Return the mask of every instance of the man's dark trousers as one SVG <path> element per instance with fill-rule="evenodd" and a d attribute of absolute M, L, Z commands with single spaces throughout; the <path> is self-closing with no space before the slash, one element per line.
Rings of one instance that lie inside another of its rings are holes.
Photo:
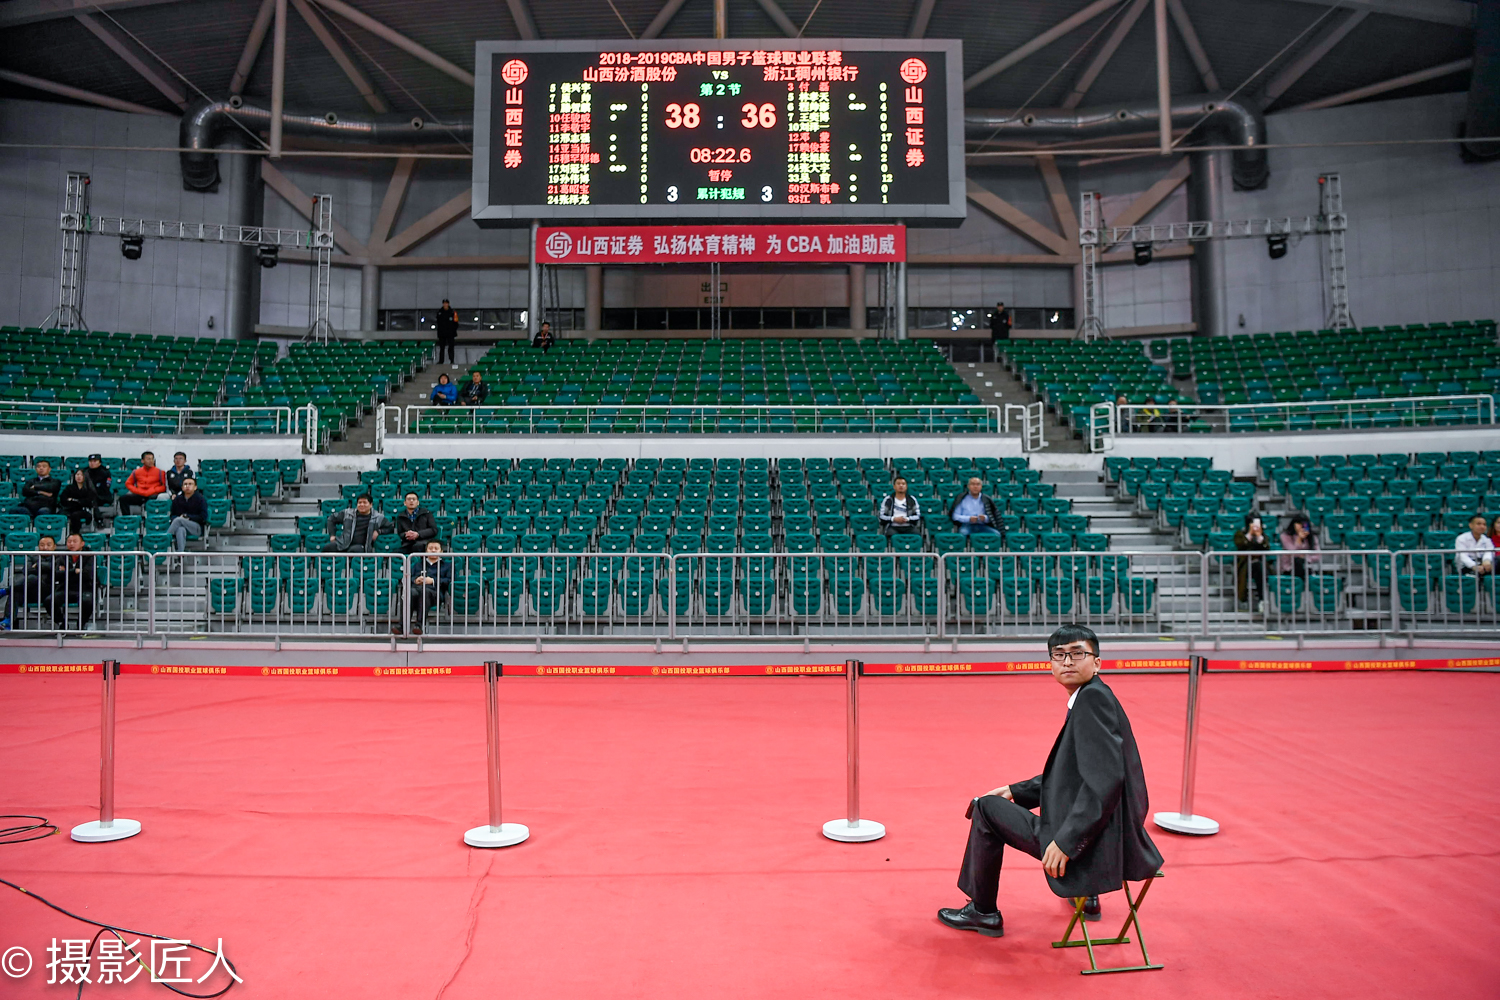
<path fill-rule="evenodd" d="M 1041 819 L 1030 811 L 999 795 L 988 795 L 977 798 L 971 819 L 971 828 L 958 883 L 960 889 L 972 899 L 976 911 L 988 913 L 997 911 L 997 894 L 1004 849 L 1007 844 L 1040 861 L 1043 847 L 1039 840 Z"/>

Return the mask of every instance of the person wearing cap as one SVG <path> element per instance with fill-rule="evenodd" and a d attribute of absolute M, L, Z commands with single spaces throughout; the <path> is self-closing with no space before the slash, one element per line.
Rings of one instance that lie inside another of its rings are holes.
<path fill-rule="evenodd" d="M 113 501 L 112 480 L 112 474 L 109 468 L 102 464 L 102 456 L 98 453 L 93 453 L 88 456 L 86 471 L 93 484 L 95 492 L 101 505 L 106 506 Z"/>

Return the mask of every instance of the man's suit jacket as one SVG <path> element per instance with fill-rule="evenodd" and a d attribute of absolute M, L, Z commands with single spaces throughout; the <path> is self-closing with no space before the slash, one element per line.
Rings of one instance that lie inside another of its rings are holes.
<path fill-rule="evenodd" d="M 1141 761 L 1130 723 L 1113 691 L 1097 675 L 1080 689 L 1041 775 L 1009 786 L 1015 802 L 1028 810 L 1040 806 L 1040 844 L 1054 842 L 1069 859 L 1063 878 L 1048 878 L 1054 893 L 1064 897 L 1094 895 L 1119 889 L 1123 880 L 1139 881 L 1154 876 L 1163 860 L 1143 826 L 1148 810 L 1147 792 Z"/>

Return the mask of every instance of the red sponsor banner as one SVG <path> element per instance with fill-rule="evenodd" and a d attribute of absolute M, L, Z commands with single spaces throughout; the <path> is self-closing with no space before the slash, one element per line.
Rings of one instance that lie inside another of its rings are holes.
<path fill-rule="evenodd" d="M 291 678 L 389 678 L 483 676 L 483 665 L 366 667 L 356 666 L 281 666 L 150 664 L 121 664 L 121 673 L 163 676 L 195 676 Z M 845 672 L 845 663 L 700 665 L 678 664 L 557 665 L 505 664 L 505 676 L 566 677 L 673 677 L 839 675 Z M 1500 668 L 1500 658 L 1375 660 L 1208 660 L 1208 670 L 1258 672 L 1449 670 Z M 1048 660 L 915 663 L 865 663 L 866 675 L 945 675 L 1050 672 Z M 0 663 L 0 674 L 57 675 L 99 675 L 100 663 L 56 664 Z M 1104 671 L 1149 670 L 1187 670 L 1186 658 L 1157 658 L 1153 659 L 1102 659 Z"/>
<path fill-rule="evenodd" d="M 561 265 L 606 264 L 771 262 L 899 262 L 906 258 L 906 231 L 904 226 L 802 224 L 794 225 L 734 225 L 662 226 L 644 225 L 539 227 L 535 254 L 541 263 Z"/>

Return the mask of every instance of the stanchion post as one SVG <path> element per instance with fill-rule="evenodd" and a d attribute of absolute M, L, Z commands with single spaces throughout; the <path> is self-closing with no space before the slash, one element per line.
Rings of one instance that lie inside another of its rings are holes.
<path fill-rule="evenodd" d="M 494 848 L 513 846 L 528 839 L 530 831 L 526 825 L 502 822 L 499 702 L 498 682 L 503 675 L 503 665 L 497 661 L 488 661 L 484 664 L 486 693 L 487 729 L 487 778 L 489 805 L 489 823 L 467 830 L 463 841 L 471 847 Z"/>
<path fill-rule="evenodd" d="M 104 683 L 102 700 L 101 725 L 100 819 L 75 826 L 70 833 L 73 840 L 86 843 L 108 842 L 129 838 L 140 833 L 143 825 L 137 820 L 114 817 L 115 784 L 114 780 L 115 748 L 115 716 L 116 688 L 121 666 L 114 660 L 106 660 L 101 664 Z"/>
<path fill-rule="evenodd" d="M 1199 708 L 1202 676 L 1206 670 L 1207 659 L 1200 655 L 1190 655 L 1189 660 L 1187 708 L 1183 772 L 1180 807 L 1177 812 L 1158 812 L 1152 817 L 1156 825 L 1171 832 L 1201 836 L 1216 834 L 1220 829 L 1219 823 L 1207 817 L 1195 815 L 1193 811 Z"/>
<path fill-rule="evenodd" d="M 835 841 L 856 843 L 876 840 L 885 836 L 885 825 L 860 817 L 860 759 L 858 703 L 858 678 L 863 672 L 863 662 L 851 659 L 846 661 L 847 704 L 846 708 L 847 766 L 847 796 L 845 817 L 824 823 L 822 830 L 824 836 Z"/>

